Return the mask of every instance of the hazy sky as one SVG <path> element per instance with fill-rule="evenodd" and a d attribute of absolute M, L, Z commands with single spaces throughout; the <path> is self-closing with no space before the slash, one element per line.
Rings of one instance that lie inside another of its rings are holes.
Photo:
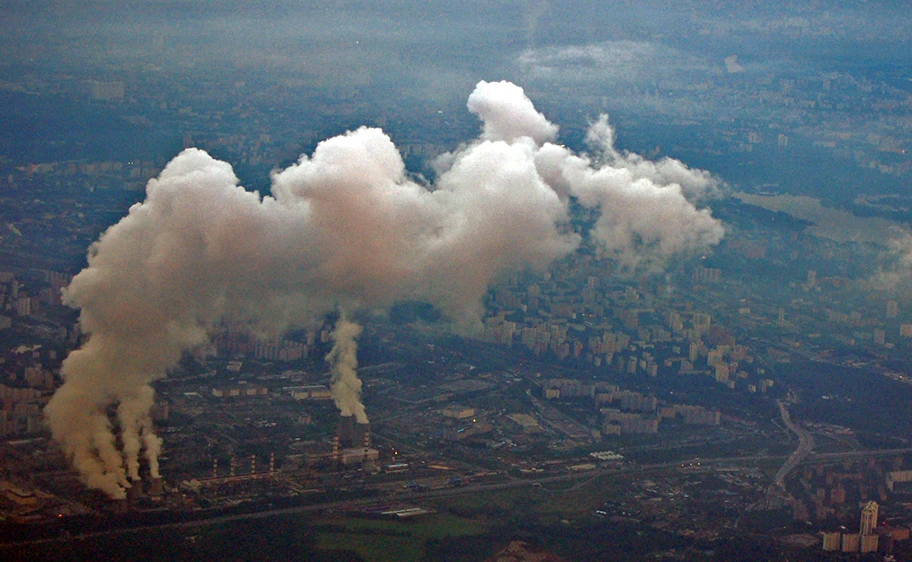
<path fill-rule="evenodd" d="M 49 70 L 74 79 L 124 80 L 129 91 L 177 84 L 223 91 L 230 102 L 234 84 L 245 83 L 267 96 L 276 83 L 308 95 L 327 93 L 329 101 L 348 98 L 385 107 L 398 103 L 397 115 L 409 115 L 409 108 L 425 102 L 433 110 L 446 109 L 467 128 L 475 126 L 464 110 L 465 97 L 479 80 L 509 80 L 523 86 L 544 112 L 578 133 L 602 111 L 621 121 L 636 116 L 646 126 L 691 119 L 705 122 L 752 119 L 794 125 L 808 113 L 798 106 L 759 106 L 749 95 L 783 78 L 808 77 L 820 89 L 825 77 L 842 77 L 855 88 L 875 70 L 893 75 L 892 87 L 912 92 L 912 14 L 901 0 L 826 0 L 787 2 L 716 0 L 583 0 L 567 2 L 540 0 L 342 0 L 316 1 L 186 0 L 10 0 L 0 4 L 0 85 Z M 813 117 L 816 129 L 850 129 L 862 135 L 883 133 L 883 120 L 877 106 L 886 94 L 871 88 L 858 92 L 859 110 L 847 121 L 820 110 Z M 673 146 L 672 139 L 648 139 L 649 146 Z M 621 127 L 621 135 L 638 131 Z"/>
<path fill-rule="evenodd" d="M 676 2 L 622 1 L 466 0 L 458 2 L 431 0 L 327 1 L 317 2 L 285 0 L 270 3 L 236 0 L 32 1 L 12 0 L 0 7 L 3 59 L 84 69 L 94 65 L 147 63 L 160 66 L 230 70 L 234 72 L 269 69 L 294 75 L 319 72 L 331 63 L 342 67 L 356 83 L 394 72 L 407 84 L 474 84 L 479 78 L 527 78 L 543 88 L 567 82 L 593 84 L 643 84 L 678 77 L 687 80 L 725 70 L 723 57 L 737 53 L 746 71 L 799 64 L 837 67 L 857 63 L 906 63 L 912 19 L 901 1 L 744 2 L 695 0 Z"/>

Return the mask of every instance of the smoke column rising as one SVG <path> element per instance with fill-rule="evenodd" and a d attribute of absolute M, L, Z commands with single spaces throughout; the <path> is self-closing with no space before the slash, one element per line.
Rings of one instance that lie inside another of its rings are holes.
<path fill-rule="evenodd" d="M 480 325 L 481 299 L 494 279 L 527 268 L 540 271 L 577 249 L 581 235 L 571 230 L 568 218 L 570 198 L 601 213 L 593 233 L 604 252 L 630 264 L 657 267 L 671 254 L 700 250 L 721 240 L 724 230 L 706 209 L 697 209 L 691 199 L 716 185 L 711 176 L 670 159 L 655 163 L 613 149 L 613 132 L 605 119 L 593 125 L 595 155 L 575 154 L 554 142 L 559 129 L 536 110 L 521 88 L 508 82 L 480 82 L 469 98 L 468 109 L 483 121 L 480 138 L 439 159 L 436 184 L 428 187 L 409 180 L 401 156 L 390 138 L 379 129 L 362 128 L 325 140 L 291 167 L 273 173 L 271 195 L 262 197 L 241 187 L 230 165 L 194 148 L 183 151 L 147 187 L 147 197 L 89 248 L 88 265 L 65 290 L 65 302 L 80 309 L 80 328 L 89 337 L 83 347 L 70 353 L 61 367 L 64 381 L 44 411 L 52 433 L 87 485 L 118 498 L 138 475 L 141 452 L 155 477 L 161 441 L 153 432 L 149 411 L 155 399 L 150 383 L 165 376 L 185 352 L 207 342 L 209 332 L 223 320 L 243 324 L 260 337 L 278 336 L 290 326 L 318 326 L 328 312 L 382 309 L 400 300 L 419 300 L 436 305 L 456 327 L 466 330 Z M 336 328 L 333 361 L 339 407 L 363 416 L 355 367 L 357 326 L 343 320 Z"/>
<path fill-rule="evenodd" d="M 356 422 L 364 424 L 369 422 L 363 405 L 360 400 L 362 384 L 357 375 L 357 344 L 356 340 L 362 330 L 361 326 L 349 321 L 343 316 L 338 320 L 332 336 L 334 344 L 326 359 L 332 366 L 331 390 L 335 403 L 343 416 L 355 416 Z"/>

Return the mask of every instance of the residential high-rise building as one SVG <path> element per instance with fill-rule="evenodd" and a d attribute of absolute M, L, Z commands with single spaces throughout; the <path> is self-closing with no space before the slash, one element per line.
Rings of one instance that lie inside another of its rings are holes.
<path fill-rule="evenodd" d="M 881 329 L 876 329 L 876 327 L 873 331 L 873 339 L 875 344 L 880 345 L 885 345 L 885 330 Z"/>
<path fill-rule="evenodd" d="M 729 367 L 726 363 L 720 362 L 715 365 L 715 381 L 722 383 L 728 383 L 729 379 L 730 372 Z"/>
<path fill-rule="evenodd" d="M 869 501 L 862 510 L 860 524 L 860 535 L 864 536 L 873 534 L 873 532 L 877 525 L 878 511 L 878 504 L 874 501 Z"/>
<path fill-rule="evenodd" d="M 837 532 L 832 532 L 828 533 L 823 533 L 822 542 L 822 547 L 824 551 L 836 551 L 840 550 L 841 544 L 841 533 Z"/>
<path fill-rule="evenodd" d="M 708 330 L 711 324 L 711 315 L 704 313 L 694 313 L 693 318 L 693 324 L 696 329 L 702 333 Z"/>
<path fill-rule="evenodd" d="M 842 535 L 842 552 L 859 552 L 860 548 L 861 538 L 859 534 L 853 534 L 847 533 Z"/>

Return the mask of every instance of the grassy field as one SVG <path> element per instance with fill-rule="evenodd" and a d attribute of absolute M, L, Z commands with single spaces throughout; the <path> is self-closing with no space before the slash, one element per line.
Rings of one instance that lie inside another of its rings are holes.
<path fill-rule="evenodd" d="M 516 517 L 528 520 L 536 520 L 541 523 L 551 523 L 562 520 L 575 520 L 588 517 L 607 500 L 618 495 L 616 491 L 627 484 L 626 479 L 619 479 L 613 476 L 604 476 L 581 482 L 564 482 L 549 484 L 543 487 L 521 488 L 467 496 L 456 496 L 437 501 L 440 510 L 448 510 L 458 515 L 476 520 L 489 520 L 502 522 L 509 517 Z"/>
<path fill-rule="evenodd" d="M 614 494 L 614 487 L 625 484 L 612 478 L 596 478 L 582 483 L 557 483 L 552 487 L 532 487 L 444 498 L 434 502 L 439 513 L 409 521 L 396 521 L 343 517 L 321 518 L 313 527 L 318 548 L 328 550 L 350 550 L 368 562 L 407 562 L 425 559 L 429 554 L 426 550 L 429 541 L 436 544 L 435 560 L 440 557 L 442 550 L 451 553 L 464 549 L 466 538 L 476 537 L 484 542 L 491 554 L 504 545 L 497 546 L 499 534 L 505 528 L 520 528 L 532 522 L 536 525 L 562 525 L 588 519 L 595 510 Z M 503 542 L 512 537 L 503 536 Z"/>
<path fill-rule="evenodd" d="M 483 534 L 487 529 L 487 524 L 477 519 L 468 519 L 450 514 L 438 513 L 416 519 L 412 521 L 394 521 L 352 518 L 335 518 L 322 521 L 316 526 L 318 547 L 322 549 L 352 550 L 368 562 L 407 562 L 421 560 L 424 554 L 425 544 L 428 540 Z"/>

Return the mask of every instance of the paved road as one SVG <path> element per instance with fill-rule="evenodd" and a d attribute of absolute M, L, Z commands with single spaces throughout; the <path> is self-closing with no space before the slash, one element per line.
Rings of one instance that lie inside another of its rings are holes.
<path fill-rule="evenodd" d="M 785 489 L 784 483 L 788 475 L 812 452 L 814 445 L 814 440 L 812 435 L 805 429 L 795 424 L 791 421 L 790 414 L 784 402 L 780 400 L 777 403 L 780 411 L 781 419 L 788 429 L 797 435 L 799 440 L 799 444 L 795 451 L 791 454 L 777 473 L 774 480 L 774 484 L 782 490 Z"/>

